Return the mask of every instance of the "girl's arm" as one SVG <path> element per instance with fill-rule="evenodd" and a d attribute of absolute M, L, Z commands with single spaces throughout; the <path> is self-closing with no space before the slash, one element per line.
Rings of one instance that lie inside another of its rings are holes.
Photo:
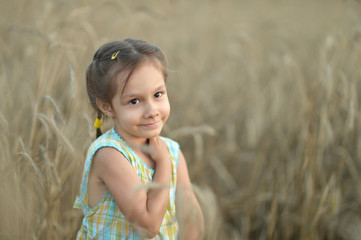
<path fill-rule="evenodd" d="M 203 235 L 204 227 L 204 221 L 202 211 L 199 204 L 192 187 L 189 176 L 185 159 L 181 151 L 180 152 L 179 161 L 178 165 L 177 176 L 177 200 L 182 202 L 178 202 L 181 206 L 179 210 L 184 212 L 179 215 L 183 216 L 181 224 L 184 226 L 183 233 L 181 233 L 182 239 L 192 240 L 197 239 L 202 239 Z"/>
<path fill-rule="evenodd" d="M 144 188 L 138 189 L 142 183 L 136 172 L 126 158 L 119 152 L 112 148 L 101 148 L 94 157 L 94 168 L 99 179 L 104 182 L 107 188 L 110 192 L 119 208 L 128 220 L 147 231 L 147 237 L 152 238 L 157 234 L 162 223 L 169 200 L 169 187 L 155 188 L 151 188 L 147 195 Z M 155 172 L 153 182 L 163 185 L 169 186 L 171 181 L 171 164 L 168 151 L 165 143 L 158 137 L 149 140 L 149 145 L 153 151 L 149 154 L 155 163 Z"/>

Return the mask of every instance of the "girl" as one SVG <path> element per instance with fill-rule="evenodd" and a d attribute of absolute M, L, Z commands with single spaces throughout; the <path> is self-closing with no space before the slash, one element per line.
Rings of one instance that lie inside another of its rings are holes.
<path fill-rule="evenodd" d="M 95 54 L 92 62 L 87 69 L 86 78 L 87 91 L 90 101 L 98 116 L 94 124 L 97 129 L 97 138 L 91 145 L 87 154 L 81 186 L 81 194 L 75 202 L 75 207 L 81 208 L 84 213 L 83 223 L 77 235 L 77 239 L 137 239 L 141 238 L 166 239 L 177 239 L 179 227 L 176 217 L 176 193 L 182 188 L 189 207 L 185 207 L 185 222 L 182 232 L 183 239 L 200 239 L 202 235 L 203 219 L 199 205 L 192 189 L 185 160 L 177 142 L 159 135 L 170 113 L 170 106 L 168 100 L 166 87 L 167 69 L 165 58 L 161 50 L 141 40 L 126 39 L 121 41 L 110 42 L 100 47 Z M 100 127 L 103 115 L 112 118 L 114 126 L 101 136 Z M 148 189 L 144 188 L 151 183 L 158 184 Z"/>

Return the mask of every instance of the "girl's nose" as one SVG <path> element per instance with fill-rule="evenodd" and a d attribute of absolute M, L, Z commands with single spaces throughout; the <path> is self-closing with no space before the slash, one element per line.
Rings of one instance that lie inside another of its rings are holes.
<path fill-rule="evenodd" d="M 156 104 L 152 102 L 150 102 L 146 105 L 145 114 L 145 118 L 154 118 L 158 116 L 159 114 L 159 112 Z"/>

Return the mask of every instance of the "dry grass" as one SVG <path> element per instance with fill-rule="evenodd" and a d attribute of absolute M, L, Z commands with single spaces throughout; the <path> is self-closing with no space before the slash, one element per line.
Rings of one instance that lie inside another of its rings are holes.
<path fill-rule="evenodd" d="M 269 1 L 263 0 L 249 1 L 157 1 L 79 1 L 3 1 L 1 11 L 0 34 L 0 145 L 0 239 L 73 239 L 80 224 L 81 213 L 71 207 L 78 192 L 85 153 L 95 133 L 91 125 L 94 117 L 84 89 L 84 72 L 96 48 L 106 41 L 128 37 L 142 38 L 164 49 L 169 60 L 171 70 L 168 85 L 173 112 L 163 133 L 180 142 L 188 162 L 190 173 L 206 216 L 207 239 L 359 239 L 361 232 L 361 137 L 361 94 L 361 4 L 357 1 L 300 1 Z"/>

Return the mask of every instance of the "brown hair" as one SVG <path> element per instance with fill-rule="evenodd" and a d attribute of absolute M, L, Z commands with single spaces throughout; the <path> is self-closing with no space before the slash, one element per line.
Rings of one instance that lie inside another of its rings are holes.
<path fill-rule="evenodd" d="M 125 39 L 123 40 L 110 42 L 103 45 L 97 50 L 86 72 L 86 85 L 90 103 L 97 113 L 100 120 L 103 114 L 96 104 L 96 100 L 97 98 L 104 102 L 108 102 L 110 103 L 116 92 L 117 86 L 116 79 L 119 74 L 124 74 L 121 78 L 124 84 L 126 83 L 135 69 L 146 61 L 150 61 L 159 66 L 163 74 L 165 81 L 167 77 L 167 65 L 165 57 L 162 51 L 158 48 L 150 44 L 143 40 L 131 39 Z M 97 138 L 101 135 L 99 128 L 97 131 Z"/>

